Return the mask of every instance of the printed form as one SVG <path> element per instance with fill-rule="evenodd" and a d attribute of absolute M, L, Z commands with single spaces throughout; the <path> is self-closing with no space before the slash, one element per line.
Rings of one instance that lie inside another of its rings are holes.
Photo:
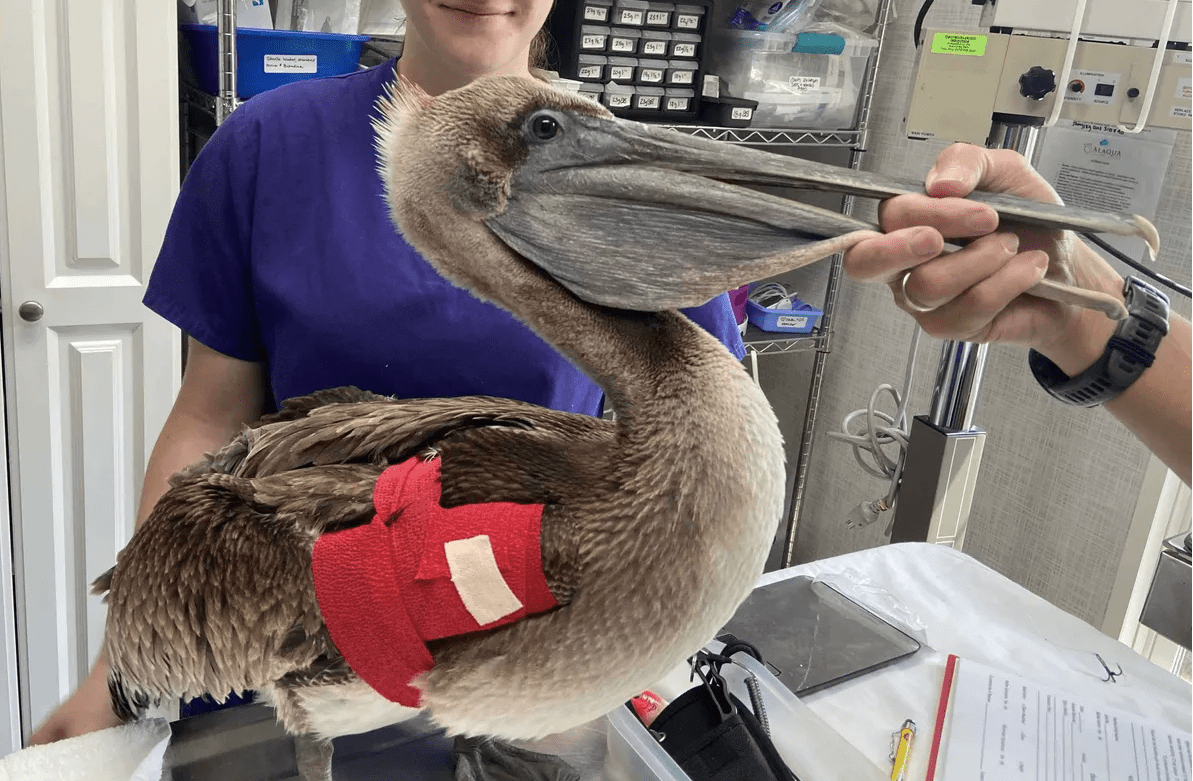
<path fill-rule="evenodd" d="M 1044 688 L 969 660 L 959 661 L 951 704 L 942 767 L 938 779 L 951 781 L 1191 781 L 1191 735 L 1147 721 L 1138 716 Z"/>

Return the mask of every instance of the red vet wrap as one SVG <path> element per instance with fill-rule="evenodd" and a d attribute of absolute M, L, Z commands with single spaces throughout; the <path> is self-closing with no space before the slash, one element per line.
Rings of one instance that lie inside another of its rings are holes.
<path fill-rule="evenodd" d="M 389 700 L 414 708 L 420 704 L 420 692 L 408 684 L 414 677 L 433 668 L 435 662 L 425 646 L 427 641 L 501 626 L 557 606 L 542 571 L 540 539 L 542 506 L 503 502 L 469 505 L 447 510 L 440 507 L 440 459 L 425 461 L 413 458 L 384 471 L 374 487 L 375 517 L 370 524 L 321 536 L 314 546 L 312 564 L 317 601 L 332 638 L 350 666 L 364 681 Z M 487 535 L 501 576 L 523 607 L 483 626 L 477 623 L 452 582 L 444 545 L 448 542 L 472 538 Z"/>

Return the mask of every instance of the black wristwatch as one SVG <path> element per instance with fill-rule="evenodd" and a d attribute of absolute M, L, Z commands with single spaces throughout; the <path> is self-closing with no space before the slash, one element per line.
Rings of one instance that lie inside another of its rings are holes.
<path fill-rule="evenodd" d="M 1049 359 L 1033 350 L 1029 351 L 1028 362 L 1035 379 L 1052 396 L 1068 404 L 1085 407 L 1097 406 L 1116 397 L 1132 385 L 1153 362 L 1159 343 L 1169 330 L 1169 300 L 1163 292 L 1137 277 L 1128 277 L 1125 282 L 1123 292 L 1129 317 L 1121 322 L 1102 355 L 1094 364 L 1075 377 L 1069 377 Z"/>

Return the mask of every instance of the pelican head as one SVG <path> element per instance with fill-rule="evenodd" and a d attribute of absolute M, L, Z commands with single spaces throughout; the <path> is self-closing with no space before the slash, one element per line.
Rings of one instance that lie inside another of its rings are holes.
<path fill-rule="evenodd" d="M 380 169 L 395 224 L 411 244 L 446 277 L 482 297 L 517 312 L 514 278 L 543 272 L 583 301 L 616 309 L 651 311 L 698 306 L 724 291 L 831 256 L 874 234 L 878 227 L 841 214 L 740 186 L 755 184 L 825 190 L 878 198 L 923 191 L 921 184 L 687 136 L 671 130 L 619 119 L 594 102 L 524 77 L 488 77 L 433 98 L 400 81 L 381 102 L 376 126 Z M 1098 213 L 989 193 L 974 193 L 971 198 L 991 204 L 1004 220 L 1037 226 L 1142 236 L 1155 250 L 1155 228 L 1137 216 Z M 1121 303 L 1108 296 L 1075 290 L 1077 302 L 1125 317 Z"/>

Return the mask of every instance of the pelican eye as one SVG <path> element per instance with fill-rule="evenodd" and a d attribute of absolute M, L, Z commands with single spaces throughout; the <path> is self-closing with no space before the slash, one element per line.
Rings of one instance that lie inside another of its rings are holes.
<path fill-rule="evenodd" d="M 561 129 L 559 121 L 553 116 L 547 113 L 540 113 L 531 117 L 529 123 L 529 128 L 532 135 L 536 138 L 542 141 L 550 140 L 556 137 L 559 133 Z"/>

